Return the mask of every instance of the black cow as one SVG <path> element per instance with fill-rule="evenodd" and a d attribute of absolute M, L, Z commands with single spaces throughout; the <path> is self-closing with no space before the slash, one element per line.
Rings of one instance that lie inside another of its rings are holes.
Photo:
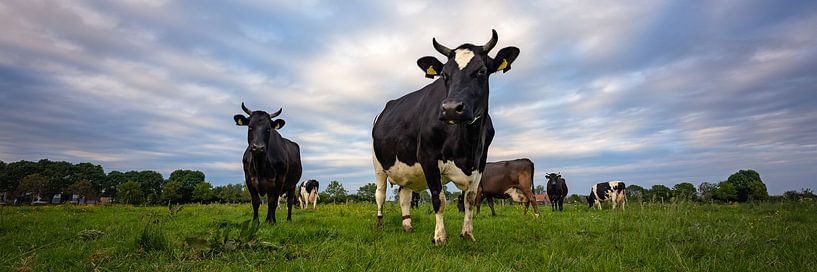
<path fill-rule="evenodd" d="M 252 197 L 253 215 L 254 220 L 258 220 L 258 209 L 261 203 L 260 195 L 268 195 L 268 213 L 265 222 L 274 224 L 276 221 L 275 214 L 278 204 L 278 198 L 285 193 L 288 207 L 287 216 L 287 221 L 291 221 L 292 207 L 296 198 L 296 186 L 302 175 L 302 167 L 299 146 L 294 142 L 282 137 L 277 130 L 283 127 L 286 122 L 282 119 L 273 119 L 281 113 L 282 109 L 272 114 L 262 111 L 251 111 L 242 102 L 242 110 L 250 116 L 238 114 L 234 116 L 235 123 L 239 126 L 248 126 L 248 146 L 243 155 L 243 165 L 246 184 Z"/>
<path fill-rule="evenodd" d="M 373 161 L 376 179 L 377 225 L 382 227 L 382 209 L 385 199 L 387 178 L 392 183 L 405 187 L 400 196 L 400 204 L 409 207 L 410 192 L 430 189 L 433 209 L 436 217 L 436 226 L 432 243 L 445 243 L 447 238 L 443 222 L 445 201 L 442 188 L 450 180 L 466 195 L 467 204 L 461 236 L 474 240 L 470 209 L 474 202 L 477 186 L 485 166 L 488 148 L 494 136 L 494 131 L 488 111 L 489 89 L 489 75 L 499 71 L 507 72 L 518 55 L 519 49 L 513 46 L 501 49 L 494 58 L 487 56 L 499 40 L 494 30 L 490 41 L 484 45 L 463 44 L 451 50 L 432 39 L 434 49 L 448 58 L 445 64 L 430 56 L 420 58 L 417 63 L 427 78 L 438 78 L 419 90 L 387 103 L 384 109 L 375 119 L 372 132 L 373 142 Z M 409 209 L 402 209 L 404 231 L 412 231 Z"/>
<path fill-rule="evenodd" d="M 306 208 L 310 202 L 313 204 L 313 208 L 315 210 L 318 197 L 319 182 L 316 180 L 309 180 L 302 183 L 300 187 L 300 192 L 299 201 L 302 209 Z"/>
<path fill-rule="evenodd" d="M 559 173 L 550 173 L 545 177 L 548 179 L 547 186 L 547 194 L 552 206 L 552 211 L 557 211 L 555 210 L 563 211 L 563 205 L 565 197 L 568 193 L 568 189 L 565 181 Z"/>
<path fill-rule="evenodd" d="M 588 206 L 592 208 L 595 203 L 600 211 L 602 209 L 601 202 L 606 201 L 611 201 L 614 209 L 615 209 L 617 204 L 621 205 L 623 210 L 625 205 L 626 199 L 625 183 L 621 181 L 610 181 L 596 184 L 592 186 L 590 195 L 587 196 Z"/>

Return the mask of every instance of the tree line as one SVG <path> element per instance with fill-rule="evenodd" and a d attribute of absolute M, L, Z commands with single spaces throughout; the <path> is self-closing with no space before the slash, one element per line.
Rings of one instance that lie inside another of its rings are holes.
<path fill-rule="evenodd" d="M 0 192 L 2 196 L 0 201 L 8 203 L 30 203 L 39 199 L 45 202 L 52 202 L 52 197 L 57 196 L 60 202 L 70 201 L 74 194 L 83 199 L 96 199 L 107 197 L 119 203 L 136 204 L 158 204 L 171 203 L 212 202 L 233 203 L 250 201 L 250 195 L 243 184 L 232 184 L 214 187 L 206 180 L 203 172 L 195 170 L 174 170 L 166 180 L 159 172 L 150 170 L 121 172 L 116 170 L 106 174 L 102 166 L 86 162 L 74 164 L 63 161 L 52 161 L 44 159 L 35 162 L 26 160 L 9 163 L 0 161 Z"/>
<path fill-rule="evenodd" d="M 119 203 L 135 204 L 200 203 L 230 203 L 249 202 L 251 198 L 244 184 L 229 184 L 215 187 L 205 180 L 205 173 L 195 170 L 174 170 L 166 180 L 159 172 L 150 170 L 121 172 L 116 170 L 106 174 L 102 166 L 86 162 L 74 164 L 63 161 L 52 161 L 44 159 L 36 162 L 26 160 L 9 163 L 0 161 L 0 202 L 29 203 L 41 197 L 46 202 L 51 202 L 53 196 L 58 195 L 61 203 L 70 200 L 73 194 L 85 199 L 111 198 Z M 632 201 L 653 202 L 688 201 L 715 202 L 736 202 L 759 201 L 771 199 L 765 185 L 756 171 L 749 169 L 736 172 L 723 181 L 717 183 L 705 182 L 696 187 L 692 183 L 686 182 L 675 184 L 672 188 L 659 184 L 646 188 L 633 184 L 627 187 L 628 200 Z M 319 193 L 319 203 L 375 202 L 376 186 L 373 182 L 360 187 L 356 193 L 349 193 L 338 180 L 331 180 L 325 190 Z M 809 188 L 798 191 L 787 191 L 781 196 L 773 196 L 772 199 L 798 200 L 807 199 L 815 199 L 815 194 Z M 443 192 L 449 201 L 456 199 L 461 192 L 450 192 L 443 186 Z M 585 199 L 577 193 L 568 197 L 568 202 L 583 203 Z M 534 194 L 545 194 L 545 186 L 540 184 L 534 187 Z M 431 198 L 427 191 L 420 191 L 421 202 L 428 202 Z M 393 196 L 398 194 L 398 187 L 393 187 Z"/>

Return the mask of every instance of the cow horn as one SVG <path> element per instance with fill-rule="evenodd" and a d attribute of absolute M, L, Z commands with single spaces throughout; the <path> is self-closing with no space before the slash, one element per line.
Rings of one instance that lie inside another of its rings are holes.
<path fill-rule="evenodd" d="M 497 43 L 498 39 L 498 37 L 497 33 L 493 28 L 492 30 L 492 36 L 490 40 L 483 46 L 483 52 L 486 53 L 492 50 Z"/>
<path fill-rule="evenodd" d="M 449 57 L 452 51 L 451 49 L 438 43 L 435 38 L 432 38 L 433 45 L 436 50 L 447 57 Z"/>
<path fill-rule="evenodd" d="M 249 115 L 252 115 L 252 111 L 247 108 L 244 104 L 243 101 L 241 105 L 243 111 Z"/>
<path fill-rule="evenodd" d="M 281 114 L 282 110 L 282 108 L 279 108 L 279 110 L 275 112 L 270 114 L 270 117 L 271 119 L 276 117 Z"/>

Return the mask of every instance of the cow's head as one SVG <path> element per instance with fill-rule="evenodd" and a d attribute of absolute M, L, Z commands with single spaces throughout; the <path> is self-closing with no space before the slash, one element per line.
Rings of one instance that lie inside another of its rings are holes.
<path fill-rule="evenodd" d="M 270 137 L 273 133 L 277 134 L 276 130 L 281 128 L 285 125 L 285 121 L 281 119 L 272 120 L 282 112 L 282 108 L 272 114 L 262 111 L 250 111 L 242 102 L 242 110 L 249 115 L 249 117 L 239 114 L 235 115 L 234 118 L 236 125 L 241 126 L 248 126 L 248 142 L 250 150 L 253 154 L 261 154 L 266 151 L 268 142 Z"/>
<path fill-rule="evenodd" d="M 590 196 L 589 194 L 586 198 L 589 206 L 591 208 L 592 208 L 594 203 L 594 198 L 591 191 L 591 195 Z"/>
<path fill-rule="evenodd" d="M 558 173 L 550 173 L 545 177 L 547 178 L 549 183 L 553 182 L 554 183 L 558 181 L 561 177 L 562 176 Z"/>
<path fill-rule="evenodd" d="M 440 119 L 450 124 L 466 123 L 471 124 L 484 117 L 486 113 L 488 104 L 488 77 L 493 73 L 499 71 L 507 72 L 511 69 L 511 65 L 519 53 L 519 49 L 515 47 L 508 47 L 501 49 L 494 58 L 487 56 L 496 44 L 498 39 L 496 31 L 492 29 L 492 38 L 484 45 L 464 44 L 452 49 L 438 43 L 436 39 L 432 39 L 433 45 L 436 50 L 447 57 L 445 65 L 434 57 L 428 56 L 420 58 L 417 62 L 418 66 L 423 70 L 428 78 L 441 77 L 446 89 L 446 97 L 441 103 Z"/>

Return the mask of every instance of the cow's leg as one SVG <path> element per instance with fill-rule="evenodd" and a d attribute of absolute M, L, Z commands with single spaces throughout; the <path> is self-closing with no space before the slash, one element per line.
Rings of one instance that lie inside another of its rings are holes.
<path fill-rule="evenodd" d="M 317 189 L 315 189 L 310 195 L 310 199 L 311 199 L 313 203 L 313 209 L 316 209 L 317 199 Z"/>
<path fill-rule="evenodd" d="M 413 228 L 411 224 L 410 212 L 411 206 L 411 200 L 413 191 L 407 188 L 401 188 L 399 191 L 399 201 L 401 209 L 402 215 L 402 224 L 405 232 L 412 232 Z"/>
<path fill-rule="evenodd" d="M 533 207 L 534 215 L 539 218 L 540 214 L 539 209 L 532 191 L 528 188 L 522 188 L 523 193 L 527 199 L 525 211 L 525 215 L 527 212 L 528 205 L 534 206 Z"/>
<path fill-rule="evenodd" d="M 376 226 L 382 229 L 383 225 L 383 215 L 382 211 L 386 196 L 386 188 L 387 176 L 380 165 L 376 158 L 373 158 L 375 166 L 375 176 L 376 190 L 375 195 L 377 207 L 377 221 Z"/>
<path fill-rule="evenodd" d="M 295 199 L 296 193 L 295 189 L 291 189 L 291 190 L 287 192 L 287 209 L 288 207 L 287 214 L 287 221 L 291 221 L 293 219 L 291 218 L 293 205 L 295 204 Z"/>
<path fill-rule="evenodd" d="M 475 241 L 473 233 L 473 223 L 472 221 L 474 205 L 475 205 L 476 195 L 477 188 L 479 184 L 479 177 L 471 183 L 471 188 L 462 192 L 464 195 L 463 200 L 463 204 L 465 212 L 464 216 L 464 220 L 460 237 L 468 239 Z"/>
<path fill-rule="evenodd" d="M 480 212 L 482 197 L 482 186 L 478 187 L 475 199 L 476 212 L 477 216 Z"/>
<path fill-rule="evenodd" d="M 268 195 L 268 211 L 266 219 L 266 223 L 275 224 L 276 222 L 275 212 L 277 209 L 278 204 L 278 200 L 280 192 L 270 192 Z"/>
<path fill-rule="evenodd" d="M 446 202 L 444 193 L 442 189 L 442 182 L 439 168 L 435 164 L 429 168 L 425 165 L 433 165 L 429 163 L 425 164 L 423 168 L 427 183 L 430 190 L 432 205 L 435 215 L 435 231 L 432 239 L 432 243 L 437 245 L 446 243 L 447 239 L 447 235 L 445 230 L 444 221 L 445 206 Z"/>
<path fill-rule="evenodd" d="M 563 211 L 564 196 L 562 196 L 559 200 L 559 211 Z"/>
<path fill-rule="evenodd" d="M 258 220 L 258 210 L 260 206 L 261 202 L 260 197 L 258 193 L 254 191 L 251 191 L 252 200 L 253 212 L 253 221 Z"/>
<path fill-rule="evenodd" d="M 488 197 L 486 200 L 488 205 L 491 210 L 492 216 L 496 216 L 495 210 L 494 207 L 494 201 L 493 197 Z"/>

